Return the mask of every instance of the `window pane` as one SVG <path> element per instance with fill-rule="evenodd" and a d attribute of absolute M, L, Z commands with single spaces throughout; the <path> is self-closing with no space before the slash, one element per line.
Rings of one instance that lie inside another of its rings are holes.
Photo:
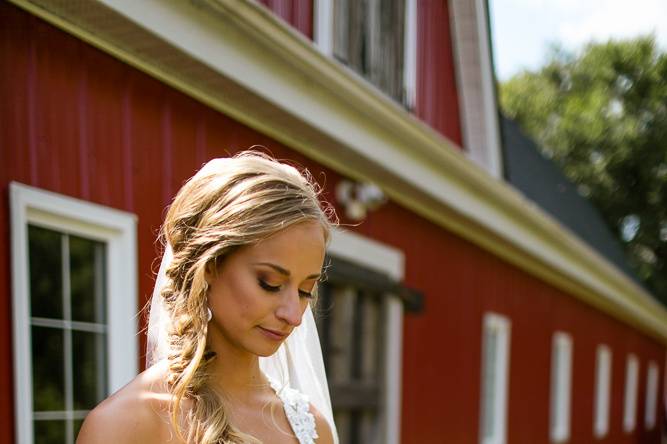
<path fill-rule="evenodd" d="M 70 264 L 71 306 L 72 320 L 78 321 L 104 323 L 105 319 L 104 306 L 104 244 L 94 241 L 74 236 L 69 236 Z"/>
<path fill-rule="evenodd" d="M 646 390 L 645 407 L 645 425 L 647 430 L 651 430 L 655 427 L 656 421 L 656 407 L 658 391 L 658 365 L 654 362 L 650 362 L 648 369 Z"/>
<path fill-rule="evenodd" d="M 65 421 L 60 420 L 58 421 L 34 421 L 34 444 L 65 444 L 66 438 L 66 432 Z"/>
<path fill-rule="evenodd" d="M 405 0 L 383 0 L 371 2 L 352 0 L 339 0 L 334 3 L 334 32 L 333 51 L 335 57 L 352 68 L 381 90 L 398 101 L 402 101 L 403 89 L 403 44 Z"/>
<path fill-rule="evenodd" d="M 597 350 L 596 365 L 596 393 L 595 404 L 594 431 L 596 437 L 602 437 L 606 435 L 608 431 L 609 415 L 609 406 L 611 375 L 611 351 L 607 345 L 600 345 Z"/>
<path fill-rule="evenodd" d="M 62 257 L 61 234 L 50 230 L 29 225 L 28 230 L 31 313 L 32 317 L 62 318 L 63 314 L 62 305 Z"/>
<path fill-rule="evenodd" d="M 73 361 L 73 398 L 75 410 L 86 410 L 91 409 L 105 397 L 107 392 L 106 385 L 106 335 L 102 334 L 78 331 L 72 331 Z"/>
<path fill-rule="evenodd" d="M 84 420 L 85 419 L 81 419 L 79 420 L 74 420 L 73 423 L 73 430 L 74 436 L 73 434 L 75 441 L 77 438 L 79 433 Z"/>
<path fill-rule="evenodd" d="M 495 413 L 494 408 L 495 404 L 496 386 L 497 352 L 497 347 L 498 335 L 495 329 L 489 328 L 485 330 L 484 351 L 484 371 L 483 375 L 484 385 L 483 393 L 484 399 L 483 403 L 484 437 L 495 437 L 494 423 Z"/>
<path fill-rule="evenodd" d="M 639 361 L 635 355 L 629 355 L 627 359 L 626 368 L 625 394 L 624 405 L 624 430 L 628 432 L 635 430 L 637 397 L 638 385 Z"/>
<path fill-rule="evenodd" d="M 40 411 L 65 410 L 64 393 L 63 331 L 59 329 L 33 326 L 32 331 L 32 364 L 34 411 Z"/>

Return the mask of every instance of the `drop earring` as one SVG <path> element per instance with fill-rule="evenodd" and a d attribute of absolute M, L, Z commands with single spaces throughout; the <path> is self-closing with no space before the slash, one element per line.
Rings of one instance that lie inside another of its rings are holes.
<path fill-rule="evenodd" d="M 210 307 L 207 306 L 207 322 L 209 322 L 211 321 L 213 316 Z M 208 282 L 206 281 L 205 280 L 204 286 L 204 290 L 206 294 L 208 294 L 209 286 Z"/>

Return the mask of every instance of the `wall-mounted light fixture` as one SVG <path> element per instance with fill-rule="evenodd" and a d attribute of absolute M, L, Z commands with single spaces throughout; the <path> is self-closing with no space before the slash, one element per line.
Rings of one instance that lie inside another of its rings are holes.
<path fill-rule="evenodd" d="M 347 180 L 343 180 L 336 185 L 336 199 L 345 209 L 345 213 L 348 218 L 355 221 L 359 221 L 364 219 L 369 211 L 378 208 L 388 200 L 382 190 L 377 185 L 370 183 L 358 183 Z"/>

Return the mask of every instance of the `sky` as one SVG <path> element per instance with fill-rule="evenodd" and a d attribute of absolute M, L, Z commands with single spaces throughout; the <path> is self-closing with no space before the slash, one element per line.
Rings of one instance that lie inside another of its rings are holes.
<path fill-rule="evenodd" d="M 500 81 L 506 80 L 516 73 L 524 69 L 537 69 L 544 63 L 550 44 L 557 43 L 566 49 L 575 51 L 591 40 L 606 41 L 611 38 L 619 39 L 654 33 L 660 46 L 667 51 L 667 0 L 489 0 L 494 58 L 496 73 Z"/>

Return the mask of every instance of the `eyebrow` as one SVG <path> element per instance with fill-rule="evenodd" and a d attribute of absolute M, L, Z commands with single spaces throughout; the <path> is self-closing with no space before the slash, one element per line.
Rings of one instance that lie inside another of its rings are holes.
<path fill-rule="evenodd" d="M 283 275 L 288 277 L 291 275 L 290 271 L 278 265 L 272 263 L 264 262 L 259 262 L 261 263 L 256 263 L 253 265 L 260 265 L 267 266 L 273 269 L 279 273 Z M 322 275 L 319 273 L 315 274 L 312 274 L 307 277 L 306 280 L 315 279 L 319 278 Z"/>

